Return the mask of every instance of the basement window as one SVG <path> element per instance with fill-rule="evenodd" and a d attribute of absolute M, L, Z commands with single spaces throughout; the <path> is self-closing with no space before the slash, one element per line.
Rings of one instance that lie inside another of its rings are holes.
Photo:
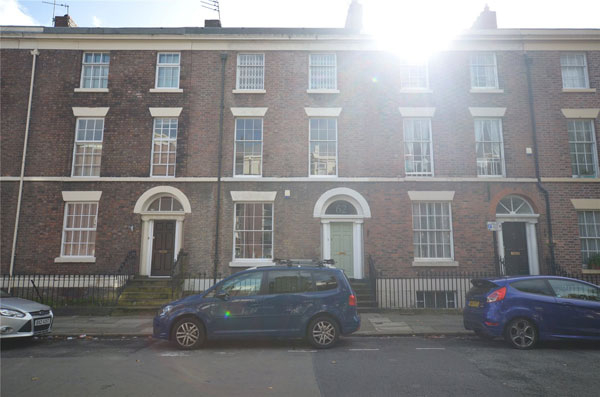
<path fill-rule="evenodd" d="M 451 309 L 456 308 L 456 291 L 416 291 L 416 300 L 417 308 Z"/>

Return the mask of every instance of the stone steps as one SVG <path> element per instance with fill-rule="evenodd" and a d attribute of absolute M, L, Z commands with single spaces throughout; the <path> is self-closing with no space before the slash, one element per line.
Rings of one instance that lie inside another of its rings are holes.
<path fill-rule="evenodd" d="M 179 296 L 178 291 L 172 291 L 171 279 L 155 279 L 139 277 L 129 281 L 119 298 L 116 308 L 112 311 L 112 315 L 139 315 L 155 314 L 160 307 L 174 300 Z"/>

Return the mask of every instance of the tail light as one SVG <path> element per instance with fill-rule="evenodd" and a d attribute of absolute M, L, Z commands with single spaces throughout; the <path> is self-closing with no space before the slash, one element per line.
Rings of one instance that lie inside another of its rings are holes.
<path fill-rule="evenodd" d="M 356 306 L 357 304 L 357 300 L 355 295 L 351 294 L 349 297 L 349 301 L 348 302 L 349 306 Z"/>
<path fill-rule="evenodd" d="M 505 297 L 507 288 L 503 287 L 493 292 L 487 296 L 487 301 L 488 303 L 500 301 L 504 299 Z"/>

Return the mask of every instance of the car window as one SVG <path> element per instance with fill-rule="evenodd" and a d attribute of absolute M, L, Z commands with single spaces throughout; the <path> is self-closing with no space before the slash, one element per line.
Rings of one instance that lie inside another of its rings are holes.
<path fill-rule="evenodd" d="M 311 291 L 313 288 L 312 278 L 310 272 L 304 271 L 288 271 L 283 270 L 279 271 L 268 271 L 268 294 L 297 293 Z"/>
<path fill-rule="evenodd" d="M 550 296 L 554 296 L 554 294 L 544 279 L 530 279 L 526 280 L 522 280 L 511 283 L 510 286 L 522 292 L 530 293 L 534 294 Z"/>
<path fill-rule="evenodd" d="M 313 276 L 316 290 L 321 291 L 332 290 L 337 288 L 337 281 L 334 275 L 328 272 L 324 272 L 314 271 Z"/>
<path fill-rule="evenodd" d="M 262 280 L 263 272 L 252 272 L 236 277 L 230 279 L 224 282 L 220 288 L 220 291 L 227 293 L 230 297 L 258 295 L 260 293 Z"/>
<path fill-rule="evenodd" d="M 554 291 L 557 297 L 562 298 L 596 301 L 600 301 L 600 288 L 574 281 L 557 279 L 550 279 L 548 280 Z"/>

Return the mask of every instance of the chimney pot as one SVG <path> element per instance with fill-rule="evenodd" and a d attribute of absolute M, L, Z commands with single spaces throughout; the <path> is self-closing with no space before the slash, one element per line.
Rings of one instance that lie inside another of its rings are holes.
<path fill-rule="evenodd" d="M 207 19 L 206 18 L 204 27 L 209 28 L 221 28 L 221 21 L 218 19 Z"/>
<path fill-rule="evenodd" d="M 487 4 L 484 9 L 474 23 L 471 29 L 497 29 L 497 25 L 496 12 L 490 10 Z"/>
<path fill-rule="evenodd" d="M 77 27 L 77 25 L 73 19 L 67 14 L 63 15 L 65 16 L 55 16 L 54 21 L 54 27 Z"/>
<path fill-rule="evenodd" d="M 362 29 L 362 5 L 356 0 L 352 0 L 352 1 L 348 9 L 348 11 L 345 25 L 345 29 L 359 34 Z"/>

